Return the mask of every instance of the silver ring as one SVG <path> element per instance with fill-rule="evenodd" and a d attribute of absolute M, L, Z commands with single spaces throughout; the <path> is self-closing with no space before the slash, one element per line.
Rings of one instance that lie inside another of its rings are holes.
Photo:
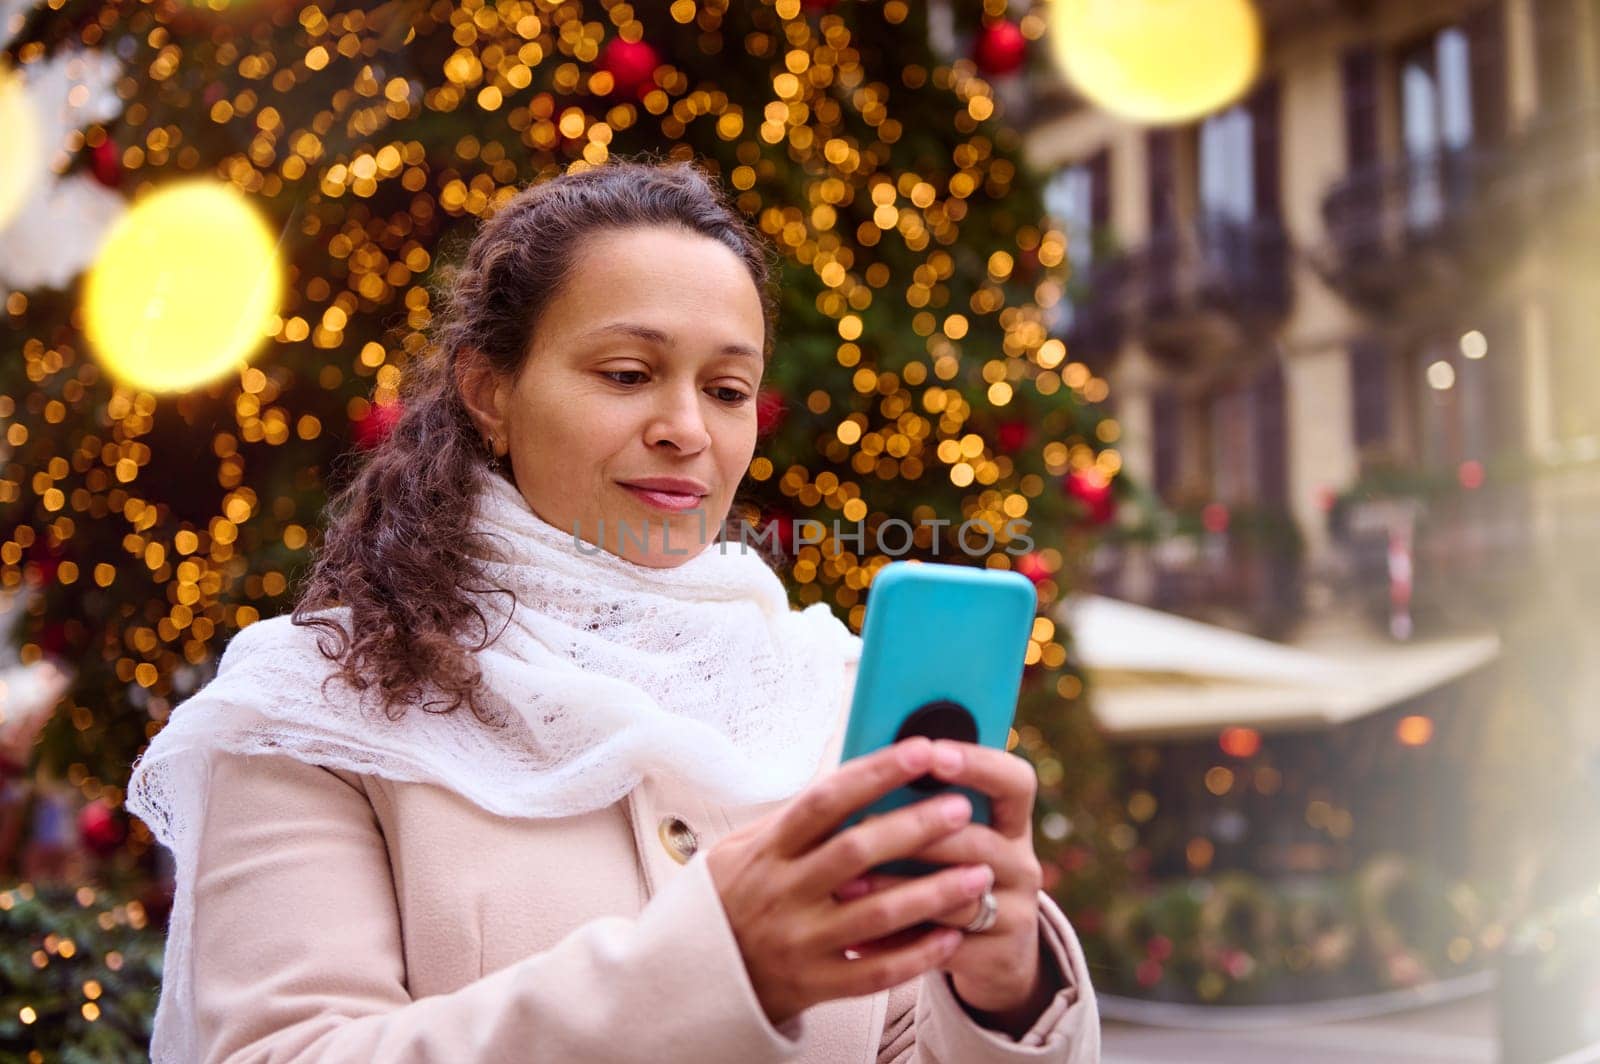
<path fill-rule="evenodd" d="M 997 900 L 991 890 L 985 890 L 979 900 L 980 907 L 979 912 L 972 921 L 961 929 L 965 933 L 983 933 L 993 927 L 998 920 L 999 909 Z"/>

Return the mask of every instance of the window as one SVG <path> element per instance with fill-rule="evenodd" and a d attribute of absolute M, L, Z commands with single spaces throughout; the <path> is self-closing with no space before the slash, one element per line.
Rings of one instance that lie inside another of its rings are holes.
<path fill-rule="evenodd" d="M 1064 167 L 1049 180 L 1044 190 L 1044 206 L 1056 225 L 1060 226 L 1067 238 L 1067 253 L 1070 270 L 1068 284 L 1070 293 L 1083 298 L 1095 257 L 1095 246 L 1109 223 L 1109 155 L 1102 150 L 1086 161 Z M 1071 296 L 1060 299 L 1050 310 L 1049 330 L 1057 335 L 1072 328 L 1074 309 Z"/>
<path fill-rule="evenodd" d="M 1236 384 L 1218 393 L 1211 403 L 1211 479 L 1214 498 L 1228 504 L 1281 504 L 1286 500 L 1288 487 L 1287 446 L 1282 369 L 1276 361 L 1272 361 L 1240 377 Z"/>
<path fill-rule="evenodd" d="M 1506 32 L 1507 12 L 1505 0 L 1494 0 L 1473 10 L 1465 20 L 1471 71 L 1470 75 L 1472 103 L 1472 140 L 1478 144 L 1493 144 L 1501 142 L 1507 134 Z"/>
<path fill-rule="evenodd" d="M 1436 337 L 1423 344 L 1412 358 L 1414 380 L 1420 380 L 1424 386 L 1416 389 L 1420 407 L 1417 411 L 1418 452 L 1424 468 L 1439 470 L 1455 468 L 1468 455 L 1464 430 L 1463 405 L 1460 361 L 1449 338 Z"/>
<path fill-rule="evenodd" d="M 1460 27 L 1446 28 L 1400 55 L 1401 133 L 1406 155 L 1411 162 L 1406 217 L 1412 228 L 1426 228 L 1437 224 L 1445 214 L 1444 156 L 1468 147 L 1472 140 L 1471 68 L 1467 36 Z"/>
<path fill-rule="evenodd" d="M 1387 450 L 1390 442 L 1390 417 L 1389 356 L 1383 344 L 1373 337 L 1361 337 L 1351 343 L 1349 350 L 1354 441 L 1358 450 L 1376 449 Z"/>
<path fill-rule="evenodd" d="M 1250 110 L 1245 105 L 1238 105 L 1208 119 L 1201 125 L 1199 143 L 1199 199 L 1203 215 L 1243 223 L 1253 219 L 1256 206 L 1253 120 Z"/>
<path fill-rule="evenodd" d="M 1092 262 L 1094 221 L 1092 208 L 1093 194 L 1092 172 L 1088 166 L 1080 164 L 1062 168 L 1048 184 L 1044 194 L 1046 210 L 1056 224 L 1060 226 L 1066 235 L 1068 260 L 1074 273 L 1086 270 Z"/>
<path fill-rule="evenodd" d="M 1176 184 L 1175 131 L 1168 129 L 1153 129 L 1146 136 L 1148 179 L 1148 198 L 1149 226 L 1152 234 L 1158 234 L 1172 227 L 1176 217 Z"/>
<path fill-rule="evenodd" d="M 1182 417 L 1182 404 L 1177 392 L 1170 386 L 1156 389 L 1151 396 L 1151 423 L 1153 442 L 1153 478 L 1156 491 L 1161 498 L 1170 502 L 1179 484 L 1181 475 Z"/>
<path fill-rule="evenodd" d="M 1288 435 L 1285 380 L 1281 364 L 1274 360 L 1258 371 L 1252 384 L 1252 396 L 1255 408 L 1255 444 L 1257 455 L 1256 471 L 1260 501 L 1283 505 L 1289 498 Z"/>
<path fill-rule="evenodd" d="M 1255 498 L 1254 470 L 1257 464 L 1256 443 L 1252 397 L 1248 388 L 1235 387 L 1216 395 L 1211 404 L 1211 482 L 1214 499 L 1232 505 L 1253 502 Z"/>
<path fill-rule="evenodd" d="M 1264 80 L 1247 99 L 1199 124 L 1196 140 L 1197 220 L 1207 275 L 1245 293 L 1262 306 L 1286 306 L 1289 297 L 1286 249 L 1279 224 L 1281 218 L 1277 82 Z"/>
<path fill-rule="evenodd" d="M 1380 160 L 1378 67 L 1377 53 L 1372 47 L 1361 47 L 1348 52 L 1342 62 L 1345 126 L 1348 169 L 1354 172 L 1375 166 Z"/>
<path fill-rule="evenodd" d="M 1202 218 L 1240 223 L 1279 215 L 1278 118 L 1278 85 L 1271 80 L 1262 82 L 1246 100 L 1202 122 L 1198 134 L 1198 199 Z"/>

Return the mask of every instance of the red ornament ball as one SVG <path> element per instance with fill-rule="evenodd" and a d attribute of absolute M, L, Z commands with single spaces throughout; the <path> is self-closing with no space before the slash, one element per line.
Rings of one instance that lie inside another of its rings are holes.
<path fill-rule="evenodd" d="M 791 557 L 793 553 L 795 530 L 795 521 L 793 515 L 783 509 L 772 509 L 768 514 L 761 531 L 762 538 L 766 541 L 776 541 L 783 557 Z"/>
<path fill-rule="evenodd" d="M 119 848 L 126 834 L 123 826 L 109 804 L 102 799 L 97 799 L 84 806 L 78 814 L 77 824 L 80 840 L 87 849 L 101 857 L 108 856 Z"/>
<path fill-rule="evenodd" d="M 39 587 L 48 586 L 56 580 L 60 564 L 67 556 L 62 547 L 45 540 L 39 540 L 29 555 L 37 557 L 25 567 L 25 575 L 32 586 Z"/>
<path fill-rule="evenodd" d="M 601 53 L 597 65 L 601 70 L 610 73 L 619 92 L 631 95 L 638 95 L 641 89 L 647 90 L 654 84 L 653 74 L 660 65 L 659 55 L 651 45 L 642 40 L 634 42 L 616 36 L 606 44 Z"/>
<path fill-rule="evenodd" d="M 1016 72 L 1022 65 L 1025 58 L 1027 41 L 1017 23 L 1007 20 L 1003 20 L 983 27 L 979 32 L 974 44 L 973 57 L 981 72 L 989 76 L 1002 76 Z"/>
<path fill-rule="evenodd" d="M 1041 267 L 1037 247 L 1022 249 L 1018 252 L 1014 275 L 1020 282 L 1031 283 L 1039 278 L 1041 271 Z"/>
<path fill-rule="evenodd" d="M 1018 557 L 1014 565 L 1015 571 L 1026 577 L 1036 585 L 1050 578 L 1050 572 L 1038 552 L 1029 552 Z"/>
<path fill-rule="evenodd" d="M 787 403 L 783 394 L 775 389 L 764 389 L 759 391 L 756 400 L 756 407 L 758 434 L 764 435 L 774 430 L 783 422 L 787 415 Z"/>
<path fill-rule="evenodd" d="M 1116 512 L 1110 480 L 1094 468 L 1084 470 L 1075 470 L 1065 478 L 1063 485 L 1068 495 L 1077 500 L 1086 508 L 1090 522 L 1096 524 L 1108 523 Z"/>
<path fill-rule="evenodd" d="M 354 441 L 365 450 L 376 447 L 386 438 L 400 418 L 403 411 L 403 404 L 398 401 L 373 405 L 366 416 L 353 422 Z"/>
<path fill-rule="evenodd" d="M 91 149 L 89 158 L 91 171 L 96 181 L 108 188 L 118 188 L 122 182 L 121 158 L 115 143 L 106 138 Z"/>
<path fill-rule="evenodd" d="M 1003 423 L 999 426 L 996 435 L 996 442 L 999 449 L 1008 453 L 1014 453 L 1024 448 L 1029 436 L 1029 427 L 1026 421 L 1019 420 L 1011 420 Z"/>
<path fill-rule="evenodd" d="M 60 657 L 66 657 L 70 651 L 70 642 L 65 624 L 56 620 L 44 626 L 39 635 L 38 643 L 41 649 L 47 653 Z"/>

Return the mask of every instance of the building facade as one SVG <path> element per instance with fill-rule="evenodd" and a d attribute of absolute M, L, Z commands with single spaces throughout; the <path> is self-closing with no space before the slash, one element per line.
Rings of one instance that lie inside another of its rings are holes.
<path fill-rule="evenodd" d="M 1034 99 L 1025 137 L 1031 162 L 1049 176 L 1047 206 L 1068 233 L 1072 274 L 1053 313 L 1069 353 L 1111 380 L 1126 470 L 1175 513 L 1193 515 L 1200 533 L 1188 545 L 1121 554 L 1106 575 L 1114 594 L 1176 608 L 1206 604 L 1260 630 L 1281 630 L 1340 590 L 1353 572 L 1409 587 L 1413 524 L 1407 493 L 1426 499 L 1435 575 L 1580 534 L 1600 497 L 1600 243 L 1600 51 L 1600 4 L 1592 0 L 1470 0 L 1394 3 L 1366 0 L 1260 2 L 1268 39 L 1260 76 L 1246 98 L 1198 122 L 1154 129 L 1125 123 L 1063 94 Z M 1341 504 L 1376 494 L 1395 496 L 1378 509 Z"/>

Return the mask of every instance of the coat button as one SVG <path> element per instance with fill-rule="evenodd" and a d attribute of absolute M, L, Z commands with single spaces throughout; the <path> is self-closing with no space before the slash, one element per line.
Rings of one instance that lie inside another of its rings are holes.
<path fill-rule="evenodd" d="M 698 848 L 698 839 L 694 831 L 681 819 L 675 816 L 666 816 L 660 822 L 658 831 L 664 847 L 672 858 L 678 863 L 684 864 L 694 855 Z"/>

